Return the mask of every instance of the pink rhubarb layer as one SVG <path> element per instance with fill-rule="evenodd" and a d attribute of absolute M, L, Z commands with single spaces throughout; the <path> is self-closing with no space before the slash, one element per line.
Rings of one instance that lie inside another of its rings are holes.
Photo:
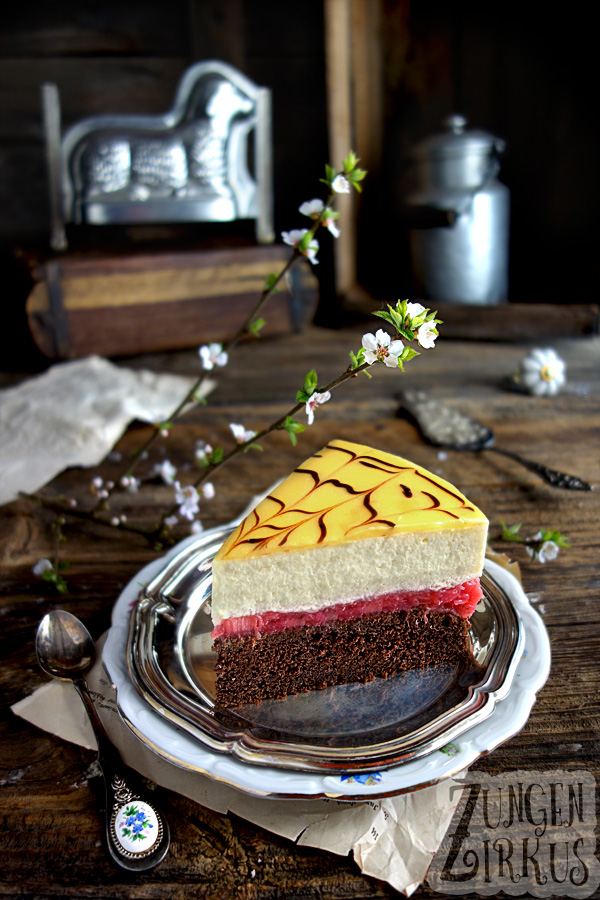
<path fill-rule="evenodd" d="M 431 590 L 391 592 L 372 598 L 337 604 L 312 612 L 266 612 L 259 615 L 250 615 L 225 619 L 211 632 L 213 640 L 231 637 L 253 636 L 257 637 L 266 633 L 273 633 L 296 627 L 321 625 L 333 622 L 357 619 L 364 615 L 407 610 L 418 606 L 431 611 L 453 613 L 463 618 L 470 618 L 482 595 L 479 577 L 459 585 L 439 590 Z"/>

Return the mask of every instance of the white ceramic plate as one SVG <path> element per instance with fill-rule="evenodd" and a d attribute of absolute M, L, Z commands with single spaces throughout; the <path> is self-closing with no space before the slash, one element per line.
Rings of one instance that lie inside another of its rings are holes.
<path fill-rule="evenodd" d="M 550 666 L 550 647 L 545 627 L 539 615 L 531 606 L 518 581 L 504 569 L 491 561 L 486 561 L 486 569 L 505 592 L 520 616 L 525 634 L 525 648 L 517 666 L 512 685 L 506 698 L 497 703 L 490 717 L 464 732 L 459 738 L 424 757 L 378 772 L 348 774 L 294 771 L 290 769 L 251 765 L 234 757 L 213 751 L 157 713 L 140 695 L 130 679 L 127 669 L 127 646 L 131 611 L 138 599 L 141 586 L 149 582 L 164 566 L 166 561 L 196 539 L 192 537 L 178 545 L 167 556 L 154 561 L 141 570 L 122 592 L 114 607 L 112 624 L 103 651 L 104 664 L 117 692 L 118 705 L 123 720 L 145 745 L 162 758 L 186 770 L 203 774 L 255 796 L 279 798 L 331 798 L 353 800 L 364 800 L 411 791 L 453 776 L 470 766 L 482 755 L 488 753 L 520 731 L 527 721 L 537 693 L 546 681 Z"/>

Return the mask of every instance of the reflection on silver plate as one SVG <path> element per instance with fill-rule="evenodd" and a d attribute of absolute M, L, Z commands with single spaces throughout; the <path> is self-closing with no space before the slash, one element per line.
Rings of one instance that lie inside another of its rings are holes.
<path fill-rule="evenodd" d="M 471 620 L 472 665 L 447 665 L 400 673 L 386 680 L 377 679 L 366 684 L 343 685 L 227 711 L 216 704 L 214 689 L 216 655 L 211 648 L 211 620 L 207 612 L 212 582 L 212 558 L 231 529 L 223 529 L 197 539 L 169 560 L 147 586 L 132 615 L 127 648 L 127 660 L 130 679 L 147 705 L 215 753 L 229 754 L 246 763 L 303 771 L 368 772 L 388 768 L 429 754 L 452 742 L 468 729 L 490 717 L 497 702 L 508 694 L 522 650 L 524 637 L 518 613 L 505 592 L 487 572 L 482 579 L 484 596 Z"/>

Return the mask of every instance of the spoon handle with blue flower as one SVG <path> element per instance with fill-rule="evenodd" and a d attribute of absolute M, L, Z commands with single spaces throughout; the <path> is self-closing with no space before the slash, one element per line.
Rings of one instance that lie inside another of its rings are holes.
<path fill-rule="evenodd" d="M 113 860 L 121 867 L 130 871 L 143 871 L 154 867 L 164 859 L 170 845 L 170 833 L 167 821 L 155 803 L 147 798 L 147 793 L 130 770 L 124 765 L 118 752 L 110 740 L 98 715 L 84 679 L 80 677 L 73 679 L 74 685 L 84 704 L 94 731 L 98 747 L 98 761 L 104 777 L 106 794 L 106 832 L 108 848 Z"/>

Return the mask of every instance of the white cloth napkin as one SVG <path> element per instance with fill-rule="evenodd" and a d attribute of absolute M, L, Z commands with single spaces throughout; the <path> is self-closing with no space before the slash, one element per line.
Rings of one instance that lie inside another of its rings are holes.
<path fill-rule="evenodd" d="M 0 505 L 11 502 L 22 492 L 33 493 L 69 466 L 91 466 L 99 464 L 134 420 L 157 423 L 169 416 L 190 389 L 194 379 L 170 374 L 158 374 L 145 370 L 137 371 L 117 366 L 97 355 L 79 360 L 55 365 L 44 373 L 28 380 L 17 386 L 0 391 Z M 204 381 L 202 395 L 206 396 L 214 386 L 214 381 Z"/>

